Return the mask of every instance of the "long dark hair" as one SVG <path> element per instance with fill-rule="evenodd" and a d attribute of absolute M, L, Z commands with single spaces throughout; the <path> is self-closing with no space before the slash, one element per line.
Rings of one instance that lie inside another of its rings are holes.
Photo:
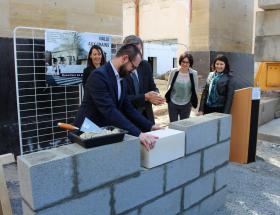
<path fill-rule="evenodd" d="M 95 49 L 101 53 L 102 57 L 101 56 L 101 61 L 100 65 L 106 64 L 105 63 L 106 61 L 104 53 L 101 47 L 97 45 L 93 45 L 90 50 L 88 55 L 87 62 L 87 66 L 92 68 L 96 68 L 95 67 L 92 62 L 92 59 L 90 57 L 92 53 L 93 49 Z"/>
<path fill-rule="evenodd" d="M 215 64 L 217 61 L 221 61 L 225 63 L 225 68 L 223 72 L 225 73 L 229 73 L 230 71 L 230 66 L 228 60 L 228 58 L 226 56 L 222 55 L 218 55 L 215 59 L 212 66 L 215 71 Z"/>

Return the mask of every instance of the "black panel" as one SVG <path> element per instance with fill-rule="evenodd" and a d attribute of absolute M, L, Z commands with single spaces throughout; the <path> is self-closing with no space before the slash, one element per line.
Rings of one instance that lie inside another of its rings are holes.
<path fill-rule="evenodd" d="M 260 100 L 252 100 L 251 117 L 250 124 L 249 141 L 248 158 L 248 163 L 253 162 L 255 162 L 256 154 L 257 140 L 258 128 L 258 124 L 259 108 Z"/>

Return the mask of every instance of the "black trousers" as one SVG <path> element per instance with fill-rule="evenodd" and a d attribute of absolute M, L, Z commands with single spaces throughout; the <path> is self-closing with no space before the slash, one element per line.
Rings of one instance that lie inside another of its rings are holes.
<path fill-rule="evenodd" d="M 224 106 L 214 107 L 209 107 L 209 106 L 205 104 L 204 109 L 204 113 L 202 114 L 207 114 L 216 112 L 221 113 L 225 112 L 224 111 Z"/>
<path fill-rule="evenodd" d="M 168 104 L 168 110 L 170 122 L 178 121 L 178 119 L 182 120 L 183 119 L 189 118 L 192 106 L 190 102 L 185 105 L 180 105 L 174 104 L 171 100 Z"/>

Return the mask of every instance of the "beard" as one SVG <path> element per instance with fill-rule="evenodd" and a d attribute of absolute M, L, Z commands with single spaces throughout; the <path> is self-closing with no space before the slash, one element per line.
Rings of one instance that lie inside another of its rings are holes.
<path fill-rule="evenodd" d="M 119 69 L 119 76 L 122 78 L 126 77 L 131 71 L 128 71 L 126 68 L 126 64 L 122 65 Z"/>

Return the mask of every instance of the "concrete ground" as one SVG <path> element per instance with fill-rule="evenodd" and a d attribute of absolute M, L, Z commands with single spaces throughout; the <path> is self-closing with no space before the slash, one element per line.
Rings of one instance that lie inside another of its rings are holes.
<path fill-rule="evenodd" d="M 279 143 L 280 145 L 280 118 L 276 119 L 275 119 L 259 127 L 258 131 L 258 135 L 259 139 L 260 139 L 272 142 Z"/>
<path fill-rule="evenodd" d="M 280 215 L 280 145 L 274 143 L 263 141 L 258 141 L 257 150 L 257 157 L 256 162 L 245 165 L 230 163 L 230 171 L 228 187 L 228 193 L 224 207 L 217 211 L 214 215 Z"/>

